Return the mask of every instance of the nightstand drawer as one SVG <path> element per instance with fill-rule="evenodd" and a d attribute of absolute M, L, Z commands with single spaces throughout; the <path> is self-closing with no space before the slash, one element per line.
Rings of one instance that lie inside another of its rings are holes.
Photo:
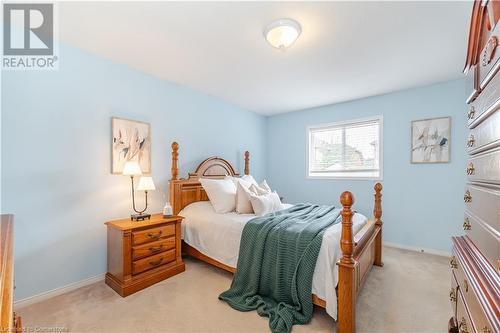
<path fill-rule="evenodd" d="M 147 270 L 163 265 L 176 260 L 175 249 L 142 259 L 133 262 L 132 269 L 132 274 L 138 274 Z"/>
<path fill-rule="evenodd" d="M 176 242 L 175 237 L 171 237 L 159 240 L 154 242 L 148 243 L 138 246 L 134 246 L 132 250 L 132 254 L 133 260 L 135 260 L 156 254 L 175 248 Z"/>
<path fill-rule="evenodd" d="M 133 245 L 137 245 L 156 241 L 160 239 L 175 235 L 175 224 L 170 224 L 163 226 L 149 229 L 140 231 L 136 231 L 132 233 L 132 237 Z"/>

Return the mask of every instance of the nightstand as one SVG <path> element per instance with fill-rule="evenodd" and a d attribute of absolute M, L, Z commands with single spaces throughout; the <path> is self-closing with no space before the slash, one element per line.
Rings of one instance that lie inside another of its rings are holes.
<path fill-rule="evenodd" d="M 178 216 L 164 217 L 160 214 L 155 214 L 148 220 L 138 222 L 127 219 L 106 222 L 107 228 L 107 271 L 105 283 L 123 297 L 127 296 L 185 270 L 185 265 L 182 260 L 181 253 L 181 224 L 183 217 Z"/>

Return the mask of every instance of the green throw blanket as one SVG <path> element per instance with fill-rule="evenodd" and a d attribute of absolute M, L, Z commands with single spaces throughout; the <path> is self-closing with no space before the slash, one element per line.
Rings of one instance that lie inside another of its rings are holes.
<path fill-rule="evenodd" d="M 293 324 L 304 324 L 310 322 L 313 311 L 313 307 L 311 295 L 313 275 L 322 240 L 324 230 L 331 225 L 342 221 L 339 217 L 340 210 L 330 206 L 320 206 L 308 204 L 300 204 L 287 209 L 250 220 L 245 226 L 242 233 L 237 268 L 230 289 L 222 293 L 218 298 L 225 301 L 234 308 L 240 311 L 247 311 L 256 310 L 260 316 L 269 316 L 269 326 L 273 332 L 290 332 Z"/>

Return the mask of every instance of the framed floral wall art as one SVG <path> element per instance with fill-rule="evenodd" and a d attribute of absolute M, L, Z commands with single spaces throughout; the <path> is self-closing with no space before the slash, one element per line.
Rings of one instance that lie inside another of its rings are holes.
<path fill-rule="evenodd" d="M 412 142 L 411 153 L 411 163 L 446 163 L 450 162 L 451 150 L 451 117 L 442 117 L 440 118 L 435 118 L 411 121 L 411 138 Z"/>
<path fill-rule="evenodd" d="M 120 118 L 116 117 L 112 117 L 112 174 L 122 174 L 124 164 L 128 161 L 137 161 L 139 164 L 143 173 L 147 174 L 151 173 L 151 141 L 150 124 L 144 122 Z"/>

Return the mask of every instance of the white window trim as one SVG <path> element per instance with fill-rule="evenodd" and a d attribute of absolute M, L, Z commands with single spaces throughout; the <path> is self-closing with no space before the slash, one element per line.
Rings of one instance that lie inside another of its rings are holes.
<path fill-rule="evenodd" d="M 325 179 L 348 180 L 365 180 L 383 181 L 383 115 L 378 115 L 376 116 L 362 118 L 352 119 L 335 122 L 306 126 L 306 179 Z M 309 171 L 310 165 L 309 161 L 310 143 L 310 131 L 315 129 L 319 129 L 328 127 L 339 126 L 360 122 L 366 122 L 373 121 L 378 120 L 380 125 L 379 128 L 379 177 L 369 177 L 365 176 L 359 177 L 345 177 L 328 175 L 322 176 L 317 175 L 311 176 Z"/>

